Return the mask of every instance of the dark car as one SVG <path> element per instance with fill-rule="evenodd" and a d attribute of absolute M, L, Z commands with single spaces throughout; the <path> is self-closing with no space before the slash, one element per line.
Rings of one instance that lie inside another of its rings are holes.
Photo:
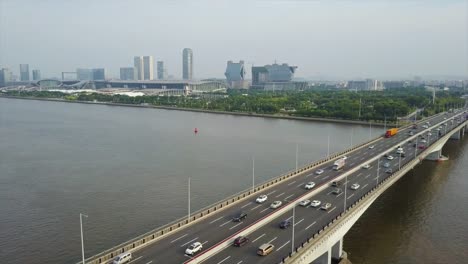
<path fill-rule="evenodd" d="M 233 217 L 233 221 L 235 222 L 239 222 L 247 217 L 247 213 L 243 212 L 239 212 L 238 214 Z"/>
<path fill-rule="evenodd" d="M 340 186 L 341 184 L 341 182 L 337 181 L 333 181 L 331 185 L 331 186 L 336 187 Z"/>
<path fill-rule="evenodd" d="M 249 238 L 244 236 L 240 236 L 238 237 L 237 237 L 234 241 L 233 245 L 239 247 L 244 245 L 249 242 Z"/>
<path fill-rule="evenodd" d="M 289 227 L 291 225 L 291 221 L 289 220 L 285 220 L 281 222 L 279 226 L 280 226 L 281 229 L 285 229 Z"/>

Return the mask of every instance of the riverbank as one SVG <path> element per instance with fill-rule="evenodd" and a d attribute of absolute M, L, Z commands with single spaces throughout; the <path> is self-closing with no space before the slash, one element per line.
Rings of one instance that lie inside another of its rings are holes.
<path fill-rule="evenodd" d="M 353 120 L 326 118 L 302 117 L 295 116 L 281 115 L 274 115 L 253 113 L 239 112 L 218 111 L 214 110 L 198 109 L 190 108 L 172 107 L 166 106 L 144 105 L 129 104 L 115 103 L 104 102 L 82 101 L 74 101 L 62 99 L 52 98 L 26 97 L 10 96 L 0 95 L 0 98 L 32 100 L 59 102 L 71 103 L 90 104 L 101 105 L 114 106 L 131 107 L 148 108 L 170 110 L 197 112 L 217 114 L 242 116 L 259 117 L 277 119 L 300 120 L 304 121 L 323 122 L 339 123 L 346 124 L 365 125 L 369 125 L 383 127 L 386 125 L 380 122 L 369 122 Z M 392 123 L 385 124 L 389 127 L 395 124 Z"/>

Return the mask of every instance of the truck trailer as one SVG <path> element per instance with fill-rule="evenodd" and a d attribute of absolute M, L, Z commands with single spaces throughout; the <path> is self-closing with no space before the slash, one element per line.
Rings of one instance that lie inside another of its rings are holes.
<path fill-rule="evenodd" d="M 398 128 L 390 128 L 392 129 L 388 129 L 385 134 L 385 137 L 388 138 L 393 136 L 397 134 L 398 132 Z"/>

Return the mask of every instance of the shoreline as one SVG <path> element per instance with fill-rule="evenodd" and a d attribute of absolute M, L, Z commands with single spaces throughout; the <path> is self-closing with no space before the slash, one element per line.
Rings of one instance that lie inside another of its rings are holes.
<path fill-rule="evenodd" d="M 292 116 L 280 115 L 260 114 L 256 113 L 236 112 L 232 112 L 212 110 L 199 109 L 164 106 L 144 105 L 128 104 L 116 103 L 102 102 L 80 101 L 72 101 L 63 99 L 49 98 L 30 97 L 26 97 L 10 96 L 0 95 L 0 98 L 15 99 L 32 100 L 43 101 L 58 102 L 73 103 L 84 104 L 103 105 L 112 106 L 133 107 L 155 109 L 171 110 L 192 112 L 207 113 L 216 114 L 231 115 L 240 116 L 259 117 L 275 119 L 297 120 L 302 121 L 324 122 L 333 123 L 349 124 L 360 125 L 370 125 L 375 126 L 384 127 L 383 123 L 370 122 L 351 120 L 340 119 L 326 118 L 304 117 Z M 389 127 L 395 124 L 392 123 L 387 123 L 388 128 Z"/>

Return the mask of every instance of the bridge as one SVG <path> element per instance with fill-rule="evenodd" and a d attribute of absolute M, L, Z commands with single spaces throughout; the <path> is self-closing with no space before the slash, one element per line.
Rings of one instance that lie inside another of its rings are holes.
<path fill-rule="evenodd" d="M 133 263 L 211 263 L 215 264 L 228 263 L 303 263 L 328 264 L 334 261 L 346 261 L 346 254 L 343 250 L 343 238 L 357 220 L 382 193 L 423 160 L 445 160 L 441 153 L 442 148 L 449 139 L 460 139 L 468 128 L 468 110 L 459 108 L 451 113 L 442 113 L 417 122 L 417 127 L 409 126 L 400 128 L 398 133 L 390 138 L 379 137 L 285 174 L 202 209 L 183 218 L 151 231 L 87 259 L 86 264 L 109 263 L 116 256 L 124 252 L 133 252 Z M 185 255 L 185 249 L 194 242 L 200 242 L 203 246 L 203 250 L 192 256 Z M 273 251 L 267 256 L 258 256 L 256 253 L 259 246 L 266 243 L 274 245 Z M 309 204 L 304 207 L 298 204 L 306 199 L 321 201 L 321 205 L 330 204 L 328 208 L 315 207 Z M 341 170 L 337 171 L 332 168 L 335 161 L 346 155 L 346 166 Z M 249 242 L 241 247 L 232 247 L 233 241 L 240 236 L 249 237 Z M 234 223 L 232 218 L 241 211 L 247 214 L 246 218 Z M 279 229 L 279 223 L 285 220 L 290 221 L 291 225 L 286 229 Z M 256 203 L 256 197 L 267 194 L 268 200 L 262 203 Z M 271 209 L 270 204 L 274 201 L 282 201 L 280 208 Z M 316 184 L 312 189 L 306 189 L 305 185 L 312 181 Z M 338 182 L 340 191 L 335 193 L 336 187 L 331 186 L 331 182 Z M 323 172 L 317 173 L 320 168 Z"/>

